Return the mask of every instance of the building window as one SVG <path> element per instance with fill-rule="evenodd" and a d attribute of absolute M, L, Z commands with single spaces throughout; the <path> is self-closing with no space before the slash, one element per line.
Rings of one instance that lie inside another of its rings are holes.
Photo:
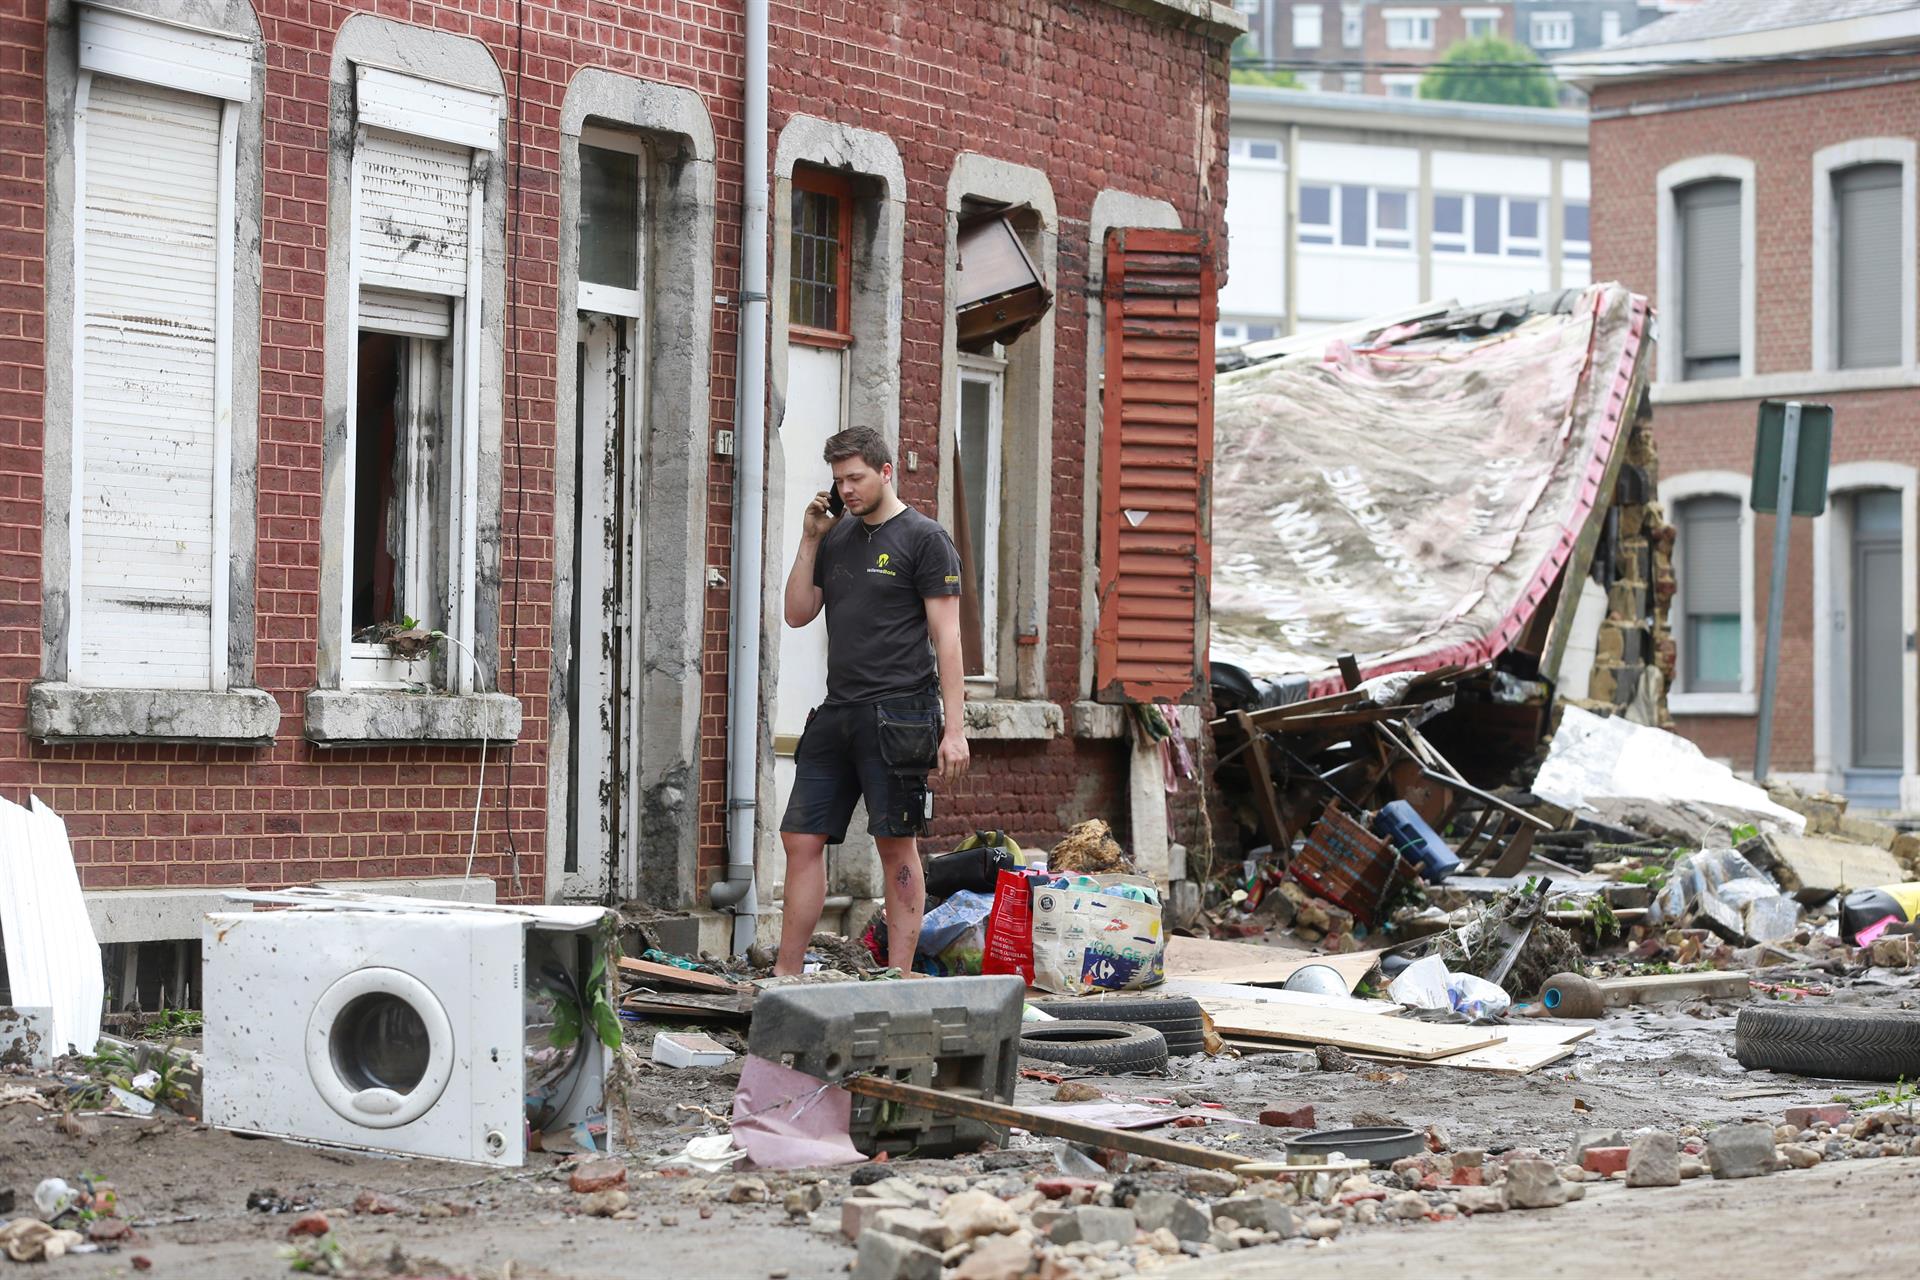
<path fill-rule="evenodd" d="M 997 684 L 1000 581 L 1000 517 L 1002 506 L 1003 415 L 1005 360 L 995 355 L 961 357 L 959 380 L 959 423 L 955 439 L 954 495 L 955 541 L 961 553 L 964 588 L 961 601 L 962 649 L 966 677 Z"/>
<path fill-rule="evenodd" d="M 1686 500 L 1679 506 L 1679 586 L 1684 612 L 1682 636 L 1682 686 L 1689 693 L 1737 693 L 1743 686 L 1741 500 L 1731 496 L 1702 496 Z"/>
<path fill-rule="evenodd" d="M 1233 160 L 1276 166 L 1281 164 L 1281 144 L 1277 139 L 1235 137 L 1230 140 L 1230 156 Z"/>
<path fill-rule="evenodd" d="M 477 684 L 473 653 L 478 550 L 479 436 L 483 237 L 480 219 L 487 157 L 495 146 L 499 104 L 492 95 L 357 66 L 358 127 L 353 142 L 350 266 L 356 331 L 349 362 L 345 526 L 337 531 L 348 573 L 341 620 L 346 639 L 343 684 L 372 688 L 434 687 L 471 693 Z M 614 280 L 627 251 L 613 245 L 596 251 L 597 271 Z M 428 644 L 423 633 L 441 633 L 450 645 Z"/>
<path fill-rule="evenodd" d="M 1469 8 L 1461 10 L 1465 21 L 1467 39 L 1475 39 L 1499 35 L 1499 23 L 1501 12 L 1498 8 L 1485 8 L 1477 9 Z"/>
<path fill-rule="evenodd" d="M 1590 233 L 1590 210 L 1587 202 L 1569 200 L 1563 206 L 1562 259 L 1570 261 L 1589 261 L 1591 256 Z"/>
<path fill-rule="evenodd" d="M 1342 76 L 1342 91 L 1351 94 L 1358 94 L 1363 92 L 1364 84 L 1363 74 L 1359 72 L 1345 72 Z"/>
<path fill-rule="evenodd" d="M 1413 233 L 1412 193 L 1403 189 L 1384 189 L 1353 185 L 1336 186 L 1304 182 L 1300 187 L 1299 242 L 1304 245 L 1340 245 L 1344 247 L 1407 250 L 1412 247 Z"/>
<path fill-rule="evenodd" d="M 1506 203 L 1506 236 L 1502 251 L 1506 256 L 1521 258 L 1538 258 L 1542 256 L 1542 202 L 1538 200 L 1507 198 Z"/>
<path fill-rule="evenodd" d="M 79 11 L 79 64 L 73 130 L 73 273 L 70 286 L 75 319 L 71 374 L 71 488 L 62 538 L 70 539 L 65 680 L 92 687 L 224 691 L 229 680 L 229 598 L 236 362 L 233 314 L 238 303 L 235 193 L 240 107 L 251 97 L 252 63 L 247 42 L 83 5 Z"/>
<path fill-rule="evenodd" d="M 1432 246 L 1436 253 L 1471 254 L 1484 257 L 1541 258 L 1544 252 L 1543 226 L 1544 204 L 1538 199 L 1481 194 L 1435 193 Z M 1585 205 L 1579 206 L 1584 217 Z"/>
<path fill-rule="evenodd" d="M 1681 377 L 1687 380 L 1739 376 L 1741 365 L 1741 213 L 1742 183 L 1731 179 L 1712 179 L 1687 185 L 1676 192 L 1679 233 L 1680 269 L 1676 280 L 1680 291 Z"/>
<path fill-rule="evenodd" d="M 790 310 L 790 339 L 807 344 L 843 346 L 851 342 L 851 251 L 853 202 L 851 189 L 844 179 L 812 169 L 796 168 L 793 177 L 792 208 Z"/>
<path fill-rule="evenodd" d="M 1832 227 L 1837 252 L 1832 305 L 1837 324 L 1837 364 L 1841 369 L 1899 366 L 1902 362 L 1903 259 L 1901 241 L 1903 166 L 1892 163 L 1868 163 L 1837 170 L 1832 173 Z"/>
<path fill-rule="evenodd" d="M 1322 42 L 1322 6 L 1318 4 L 1296 4 L 1292 16 L 1293 44 L 1296 49 L 1318 49 Z"/>
<path fill-rule="evenodd" d="M 1411 75 L 1386 75 L 1381 78 L 1387 97 L 1397 99 L 1414 99 L 1417 95 L 1417 88 L 1420 77 Z"/>
<path fill-rule="evenodd" d="M 1342 5 L 1342 45 L 1348 48 L 1359 48 L 1363 42 L 1363 5 L 1348 3 Z"/>
<path fill-rule="evenodd" d="M 1216 327 L 1216 344 L 1222 347 L 1269 341 L 1279 336 L 1282 328 L 1276 322 L 1222 321 Z"/>
<path fill-rule="evenodd" d="M 1574 43 L 1574 17 L 1568 12 L 1535 12 L 1530 17 L 1530 44 L 1537 49 L 1558 50 L 1572 48 Z"/>
<path fill-rule="evenodd" d="M 1259 14 L 1261 6 L 1261 0 L 1234 0 L 1234 7 L 1236 11 L 1251 18 Z"/>
<path fill-rule="evenodd" d="M 1622 33 L 1622 16 L 1619 10 L 1605 10 L 1601 16 L 1601 42 L 1604 47 L 1618 41 Z"/>
<path fill-rule="evenodd" d="M 1434 45 L 1437 10 L 1387 9 L 1383 11 L 1386 27 L 1388 49 L 1431 49 Z"/>
<path fill-rule="evenodd" d="M 581 176 L 579 235 L 578 309 L 624 316 L 640 316 L 640 283 L 644 250 L 643 221 L 646 148 L 639 135 L 589 126 L 582 130 L 579 152 Z"/>
<path fill-rule="evenodd" d="M 1318 70 L 1300 70 L 1295 73 L 1300 89 L 1310 91 L 1319 91 L 1323 88 L 1322 72 Z"/>

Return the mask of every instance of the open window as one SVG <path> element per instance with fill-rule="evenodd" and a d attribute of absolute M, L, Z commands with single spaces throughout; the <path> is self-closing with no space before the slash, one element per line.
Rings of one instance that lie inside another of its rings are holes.
<path fill-rule="evenodd" d="M 852 226 L 855 199 L 851 181 L 845 176 L 806 166 L 796 166 L 792 179 L 792 226 L 790 240 L 789 341 L 807 345 L 843 348 L 852 344 Z"/>
<path fill-rule="evenodd" d="M 960 604 L 963 660 L 967 680 L 981 683 L 990 692 L 998 683 L 999 598 L 1004 404 L 1006 362 L 995 347 L 992 354 L 961 357 L 959 379 L 959 425 L 955 436 L 954 483 L 955 538 L 962 560 L 963 589 Z"/>
<path fill-rule="evenodd" d="M 996 345 L 1007 346 L 1038 322 L 1051 306 L 1052 294 L 1043 282 L 1014 225 L 1014 218 L 1030 212 L 1027 207 L 997 203 L 973 204 L 961 216 L 958 227 L 955 300 L 958 348 L 975 354 Z"/>

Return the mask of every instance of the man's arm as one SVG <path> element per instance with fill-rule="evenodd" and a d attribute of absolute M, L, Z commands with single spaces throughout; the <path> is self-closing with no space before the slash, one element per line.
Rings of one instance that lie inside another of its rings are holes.
<path fill-rule="evenodd" d="M 951 785 L 968 770 L 970 756 L 963 716 L 964 671 L 959 618 L 959 597 L 954 595 L 924 597 L 924 604 L 937 660 L 945 722 L 945 729 L 938 751 L 939 770 L 942 781 Z"/>
<path fill-rule="evenodd" d="M 814 582 L 817 554 L 821 540 L 833 524 L 834 517 L 827 512 L 827 492 L 821 491 L 808 506 L 803 517 L 802 534 L 784 591 L 784 617 L 788 626 L 796 629 L 808 626 L 820 612 L 823 604 L 823 592 Z"/>

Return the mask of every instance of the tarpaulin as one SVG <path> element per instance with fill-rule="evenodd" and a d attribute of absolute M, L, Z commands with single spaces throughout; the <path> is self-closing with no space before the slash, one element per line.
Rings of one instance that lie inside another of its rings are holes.
<path fill-rule="evenodd" d="M 1588 522 L 1605 514 L 1605 479 L 1632 423 L 1625 421 L 1648 323 L 1647 299 L 1604 283 L 1572 296 L 1572 304 L 1481 337 L 1431 325 L 1357 349 L 1334 340 L 1316 355 L 1291 356 L 1222 375 L 1216 385 L 1212 655 L 1261 676 L 1326 673 L 1342 654 L 1356 654 L 1367 675 L 1488 660 L 1512 645 L 1547 598 Z"/>

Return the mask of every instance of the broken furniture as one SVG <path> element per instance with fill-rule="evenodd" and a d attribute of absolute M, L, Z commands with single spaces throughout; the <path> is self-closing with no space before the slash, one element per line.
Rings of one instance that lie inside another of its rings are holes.
<path fill-rule="evenodd" d="M 524 1164 L 529 1132 L 575 1132 L 602 1115 L 611 1051 L 596 1034 L 596 1009 L 613 1016 L 604 991 L 604 957 L 612 936 L 612 913 L 592 907 L 512 907 L 308 889 L 229 894 L 229 902 L 289 909 L 210 913 L 203 927 L 205 1120 L 216 1127 L 358 1148 L 510 1167 Z"/>
<path fill-rule="evenodd" d="M 981 1102 L 1011 1102 L 1016 1078 L 1025 983 L 1012 976 L 972 976 L 927 981 L 859 982 L 788 986 L 763 991 L 754 1003 L 748 1053 L 830 1083 L 877 1072 L 894 1081 Z M 882 1105 L 873 1096 L 859 1096 L 852 1107 L 849 1132 L 857 1149 L 867 1154 L 949 1154 L 1004 1143 L 1004 1133 L 963 1112 L 935 1113 Z"/>

